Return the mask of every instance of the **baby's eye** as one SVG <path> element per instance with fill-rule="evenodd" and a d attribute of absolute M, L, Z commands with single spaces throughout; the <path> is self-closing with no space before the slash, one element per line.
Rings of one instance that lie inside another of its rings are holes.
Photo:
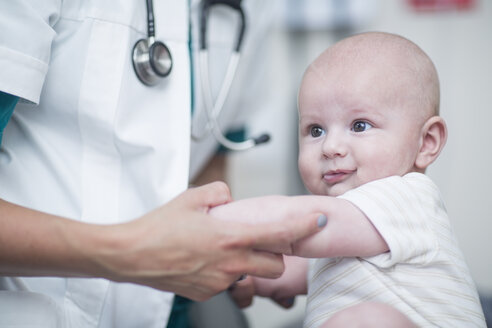
<path fill-rule="evenodd" d="M 324 131 L 321 127 L 317 126 L 312 126 L 310 129 L 310 133 L 312 137 L 316 138 L 321 136 L 324 135 Z"/>
<path fill-rule="evenodd" d="M 362 132 L 367 130 L 373 127 L 372 126 L 370 123 L 363 121 L 355 121 L 352 126 L 352 131 L 357 132 Z"/>

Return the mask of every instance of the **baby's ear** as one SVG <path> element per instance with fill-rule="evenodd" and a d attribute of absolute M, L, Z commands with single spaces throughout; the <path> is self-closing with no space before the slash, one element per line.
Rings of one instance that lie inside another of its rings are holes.
<path fill-rule="evenodd" d="M 426 121 L 422 129 L 422 137 L 421 141 L 422 143 L 418 154 L 416 158 L 415 165 L 418 169 L 424 170 L 438 157 L 446 142 L 447 138 L 447 129 L 446 125 L 444 121 L 441 117 L 437 116 L 433 116 Z"/>

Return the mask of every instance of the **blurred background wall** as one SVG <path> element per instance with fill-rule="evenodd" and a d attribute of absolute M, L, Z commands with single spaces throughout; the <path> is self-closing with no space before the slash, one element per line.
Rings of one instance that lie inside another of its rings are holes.
<path fill-rule="evenodd" d="M 441 87 L 441 113 L 449 127 L 449 139 L 441 157 L 427 171 L 441 189 L 455 231 L 474 279 L 482 296 L 492 296 L 492 194 L 491 190 L 492 140 L 492 0 L 463 1 L 373 0 L 267 0 L 275 3 L 270 17 L 274 22 L 272 31 L 265 36 L 268 49 L 264 62 L 266 91 L 261 94 L 261 107 L 255 109 L 249 120 L 250 131 L 253 136 L 268 130 L 273 137 L 269 144 L 247 152 L 234 153 L 230 156 L 227 175 L 235 199 L 268 194 L 300 194 L 306 193 L 297 173 L 297 115 L 296 102 L 297 90 L 304 69 L 319 53 L 342 37 L 362 31 L 376 30 L 397 33 L 417 43 L 433 60 L 440 75 Z M 245 313 L 252 328 L 301 327 L 305 298 L 297 298 L 294 309 L 282 310 L 270 301 L 257 298 L 252 306 Z M 421 8 L 418 4 L 427 3 L 438 4 L 432 8 Z"/>

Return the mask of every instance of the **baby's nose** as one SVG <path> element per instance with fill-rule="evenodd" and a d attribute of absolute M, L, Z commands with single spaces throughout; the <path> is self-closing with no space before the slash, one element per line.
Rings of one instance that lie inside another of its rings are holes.
<path fill-rule="evenodd" d="M 347 146 L 345 138 L 340 133 L 332 132 L 328 134 L 323 142 L 322 149 L 323 156 L 327 158 L 343 157 L 347 155 Z"/>

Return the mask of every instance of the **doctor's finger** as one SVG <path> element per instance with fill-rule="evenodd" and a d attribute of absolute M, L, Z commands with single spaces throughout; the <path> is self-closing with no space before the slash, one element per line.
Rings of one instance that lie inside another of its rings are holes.
<path fill-rule="evenodd" d="M 280 253 L 289 255 L 293 254 L 293 244 L 299 240 L 314 234 L 323 229 L 327 222 L 327 219 L 325 215 L 318 213 L 303 217 L 275 222 L 268 223 L 251 226 L 251 228 L 256 236 L 254 240 L 253 248 L 259 250 L 267 251 L 275 253 Z"/>
<path fill-rule="evenodd" d="M 231 194 L 228 186 L 223 182 L 217 181 L 199 187 L 195 187 L 190 189 L 186 191 L 186 197 L 194 204 L 201 209 L 207 210 L 212 207 L 227 203 L 232 200 Z"/>
<path fill-rule="evenodd" d="M 277 278 L 281 276 L 285 269 L 282 255 L 269 252 L 260 251 L 252 250 L 249 255 L 241 259 L 242 263 L 242 268 L 241 272 L 243 272 L 249 276 L 256 276 L 266 278 Z"/>

